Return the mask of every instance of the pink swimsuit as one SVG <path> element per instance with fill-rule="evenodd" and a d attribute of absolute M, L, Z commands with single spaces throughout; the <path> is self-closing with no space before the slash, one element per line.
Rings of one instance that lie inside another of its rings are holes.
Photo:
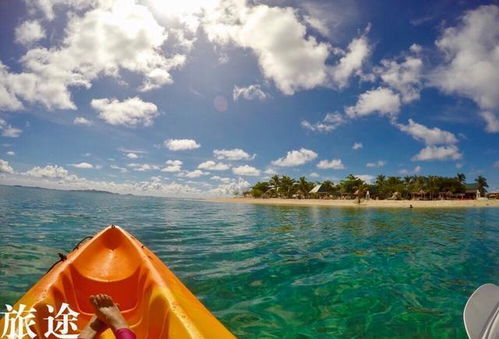
<path fill-rule="evenodd" d="M 114 336 L 115 334 L 116 339 L 136 339 L 136 336 L 130 329 L 126 328 L 122 328 L 120 329 L 116 329 L 118 330 L 114 331 Z M 78 339 L 84 339 L 86 338 L 78 337 Z"/>

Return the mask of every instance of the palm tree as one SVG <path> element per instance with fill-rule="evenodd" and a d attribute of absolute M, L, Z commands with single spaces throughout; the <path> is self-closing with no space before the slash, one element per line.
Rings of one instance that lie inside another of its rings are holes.
<path fill-rule="evenodd" d="M 456 175 L 456 179 L 460 182 L 458 183 L 464 184 L 466 179 L 466 176 L 462 173 L 457 173 Z"/>
<path fill-rule="evenodd" d="M 273 175 L 269 181 L 270 187 L 270 189 L 272 189 L 277 197 L 279 194 L 280 183 L 280 179 L 278 175 L 274 175 L 274 177 Z"/>
<path fill-rule="evenodd" d="M 287 176 L 282 176 L 280 180 L 279 191 L 282 192 L 285 198 L 288 198 L 292 195 L 295 182 L 295 180 L 294 179 Z"/>
<path fill-rule="evenodd" d="M 475 179 L 475 182 L 478 186 L 478 190 L 479 190 L 481 195 L 484 195 L 487 191 L 486 187 L 489 187 L 486 178 L 480 175 Z"/>
<path fill-rule="evenodd" d="M 313 183 L 308 182 L 304 176 L 300 177 L 297 183 L 297 188 L 303 195 L 306 199 L 309 195 L 309 191 L 313 188 Z"/>

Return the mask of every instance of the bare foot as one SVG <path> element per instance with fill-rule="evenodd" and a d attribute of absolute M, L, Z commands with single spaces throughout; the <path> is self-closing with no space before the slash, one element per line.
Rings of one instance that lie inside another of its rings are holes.
<path fill-rule="evenodd" d="M 90 296 L 90 301 L 95 309 L 95 313 L 98 318 L 110 327 L 113 331 L 118 329 L 125 328 L 129 327 L 117 306 L 109 295 L 103 294 L 99 294 L 94 296 Z"/>
<path fill-rule="evenodd" d="M 86 326 L 81 332 L 79 335 L 79 338 L 89 339 L 93 339 L 95 336 L 106 328 L 106 324 L 96 317 L 94 314 Z"/>

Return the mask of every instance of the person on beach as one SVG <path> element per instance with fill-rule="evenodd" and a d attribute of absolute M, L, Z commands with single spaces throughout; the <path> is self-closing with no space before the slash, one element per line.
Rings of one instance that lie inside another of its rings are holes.
<path fill-rule="evenodd" d="M 93 339 L 98 334 L 105 330 L 107 327 L 111 328 L 116 338 L 117 339 L 136 339 L 136 335 L 130 330 L 128 325 L 121 313 L 117 305 L 115 304 L 110 296 L 105 294 L 99 294 L 97 295 L 92 295 L 89 299 L 91 304 L 95 310 L 95 315 L 90 320 L 86 327 L 82 331 L 78 337 L 78 339 Z"/>

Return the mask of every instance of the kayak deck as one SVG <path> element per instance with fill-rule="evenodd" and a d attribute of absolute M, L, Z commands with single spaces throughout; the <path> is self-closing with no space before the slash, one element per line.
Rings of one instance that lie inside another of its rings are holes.
<path fill-rule="evenodd" d="M 89 241 L 68 255 L 66 260 L 58 264 L 21 298 L 16 305 L 25 304 L 27 309 L 34 307 L 36 316 L 34 330 L 42 338 L 47 328 L 45 318 L 55 314 L 49 314 L 46 305 L 51 305 L 58 311 L 63 303 L 68 303 L 71 309 L 79 313 L 78 320 L 78 328 L 82 330 L 92 315 L 93 309 L 88 299 L 90 295 L 102 293 L 110 295 L 119 306 L 130 327 L 136 334 L 138 338 L 230 338 L 234 337 L 201 303 L 161 261 L 158 257 L 127 232 L 116 226 L 109 226 Z M 109 329 L 101 334 L 98 338 L 115 338 Z M 0 328 L 3 328 L 4 318 L 0 322 Z"/>

